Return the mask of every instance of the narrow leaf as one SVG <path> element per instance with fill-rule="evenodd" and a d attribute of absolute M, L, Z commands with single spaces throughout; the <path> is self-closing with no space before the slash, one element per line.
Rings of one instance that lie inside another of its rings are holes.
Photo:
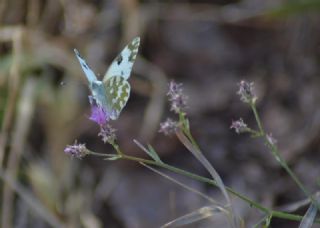
<path fill-rule="evenodd" d="M 189 191 L 194 193 L 202 197 L 212 203 L 218 206 L 222 207 L 217 201 L 205 194 L 193 188 L 188 186 L 181 182 L 171 177 L 156 169 L 142 162 L 139 163 L 144 166 L 154 172 L 169 180 L 178 185 L 188 190 Z"/>
<path fill-rule="evenodd" d="M 225 187 L 221 178 L 217 172 L 207 159 L 203 156 L 202 152 L 191 143 L 183 133 L 181 130 L 177 130 L 177 135 L 179 139 L 188 150 L 194 155 L 207 170 L 215 181 L 226 199 L 228 203 L 230 203 L 230 199 Z"/>
<path fill-rule="evenodd" d="M 309 207 L 301 222 L 299 226 L 299 228 L 309 228 L 313 225 L 315 217 L 316 217 L 317 211 L 317 207 L 312 203 Z"/>
<path fill-rule="evenodd" d="M 116 155 L 112 156 L 109 157 L 104 159 L 104 160 L 115 161 L 113 160 L 117 160 L 122 156 Z"/>
<path fill-rule="evenodd" d="M 190 224 L 207 218 L 215 215 L 219 214 L 224 211 L 219 208 L 221 207 L 213 206 L 207 206 L 196 210 L 196 211 L 190 213 L 180 217 L 170 222 L 169 222 L 162 226 L 162 228 L 171 227 L 178 227 Z"/>
<path fill-rule="evenodd" d="M 310 199 L 308 198 L 301 200 L 293 203 L 287 204 L 278 208 L 281 211 L 283 211 L 291 213 L 296 211 L 309 204 L 310 204 Z"/>
<path fill-rule="evenodd" d="M 158 155 L 151 145 L 148 144 L 148 149 L 145 148 L 141 143 L 134 139 L 135 140 L 133 140 L 136 145 L 146 153 L 155 161 L 159 163 L 163 163 Z"/>
<path fill-rule="evenodd" d="M 231 226 L 234 227 L 238 227 L 239 225 L 239 221 L 235 213 L 234 212 L 233 206 L 230 198 L 227 192 L 224 184 L 219 174 L 218 173 L 211 164 L 206 158 L 197 146 L 193 145 L 180 129 L 176 130 L 176 134 L 179 139 L 183 144 L 199 161 L 207 170 L 210 174 L 214 180 L 224 196 L 227 202 L 230 206 L 231 218 L 232 222 Z"/>
<path fill-rule="evenodd" d="M 264 217 L 260 220 L 254 225 L 253 224 L 253 228 L 258 228 L 260 227 L 265 228 L 269 227 L 271 222 L 272 216 L 273 215 L 268 215 Z"/>
<path fill-rule="evenodd" d="M 0 179 L 13 189 L 26 204 L 31 208 L 33 212 L 37 213 L 41 218 L 53 227 L 65 227 L 66 224 L 63 224 L 57 216 L 57 215 L 51 212 L 48 208 L 44 206 L 44 204 L 23 186 L 18 182 L 15 179 L 2 169 L 0 167 Z"/>
<path fill-rule="evenodd" d="M 163 163 L 160 158 L 156 151 L 154 149 L 149 143 L 148 145 L 148 152 L 149 156 L 151 156 L 156 162 Z"/>

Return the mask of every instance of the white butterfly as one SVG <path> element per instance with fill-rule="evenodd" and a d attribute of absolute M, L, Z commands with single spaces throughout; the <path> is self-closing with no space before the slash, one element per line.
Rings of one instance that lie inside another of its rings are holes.
<path fill-rule="evenodd" d="M 88 80 L 92 96 L 98 106 L 102 108 L 113 121 L 118 118 L 121 111 L 126 104 L 130 95 L 130 84 L 126 81 L 130 76 L 131 71 L 135 60 L 137 55 L 140 42 L 140 38 L 136 37 L 122 51 L 113 61 L 104 76 L 102 81 L 98 80 L 96 76 L 85 61 L 80 55 L 78 51 L 74 49 L 75 53 L 86 76 Z"/>

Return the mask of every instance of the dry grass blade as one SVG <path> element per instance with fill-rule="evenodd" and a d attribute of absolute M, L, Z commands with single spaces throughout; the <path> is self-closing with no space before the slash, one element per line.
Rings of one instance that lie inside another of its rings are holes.
<path fill-rule="evenodd" d="M 155 169 L 150 166 L 145 164 L 145 163 L 140 162 L 140 164 L 144 166 L 154 172 L 169 180 L 182 187 L 188 190 L 189 191 L 194 193 L 198 195 L 212 203 L 218 205 L 222 208 L 222 206 L 215 200 L 207 195 L 206 195 L 195 189 L 190 187 L 175 179 L 167 175 L 160 171 Z"/>
<path fill-rule="evenodd" d="M 301 222 L 299 226 L 299 228 L 308 228 L 312 227 L 313 224 L 317 213 L 317 208 L 312 202 L 309 207 Z M 317 194 L 316 197 L 317 201 L 319 201 L 319 194 Z"/>
<path fill-rule="evenodd" d="M 10 74 L 8 82 L 9 93 L 5 114 L 1 131 L 0 164 L 0 168 L 2 167 L 4 158 L 5 148 L 9 142 L 9 136 L 13 123 L 13 119 L 16 107 L 17 98 L 19 94 L 20 80 L 20 71 L 22 47 L 23 29 L 20 27 L 11 28 L 6 28 L 1 31 L 1 40 L 5 40 L 11 36 L 13 48 L 13 54 L 12 64 L 10 68 Z M 29 127 L 28 124 L 33 112 L 31 109 L 26 109 L 25 103 L 26 101 L 28 105 L 33 103 L 32 93 L 34 92 L 29 89 L 32 87 L 32 83 L 28 83 L 24 89 L 24 96 L 19 105 L 19 109 L 17 117 L 17 122 L 14 130 L 10 147 L 11 147 L 11 151 L 8 152 L 8 170 L 14 178 L 18 171 L 18 166 L 20 159 L 20 153 L 23 147 L 25 140 L 27 131 Z M 11 224 L 13 216 L 13 199 L 14 199 L 12 190 L 5 184 L 3 190 L 2 215 L 2 227 L 11 227 Z"/>
<path fill-rule="evenodd" d="M 65 227 L 59 220 L 56 216 L 49 211 L 34 197 L 25 189 L 23 187 L 13 180 L 13 178 L 2 170 L 1 168 L 0 171 L 0 175 L 1 179 L 13 189 L 35 212 L 49 224 L 53 227 L 57 227 L 57 228 L 61 227 Z"/>
<path fill-rule="evenodd" d="M 30 128 L 31 124 L 32 117 L 34 112 L 35 101 L 36 81 L 32 79 L 28 79 L 24 86 L 22 93 L 21 98 L 18 105 L 18 110 L 14 129 L 13 130 L 13 134 L 8 159 L 7 172 L 14 178 L 16 177 L 19 170 L 19 166 L 22 152 L 25 147 L 26 138 Z M 11 188 L 5 184 L 3 189 L 2 216 L 2 223 L 3 227 L 10 227 L 12 220 L 13 204 L 14 196 Z"/>
<path fill-rule="evenodd" d="M 222 208 L 217 206 L 207 206 L 196 210 L 190 213 L 180 217 L 162 226 L 162 228 L 171 227 L 178 227 L 190 224 L 207 218 L 221 213 L 226 211 Z"/>
<path fill-rule="evenodd" d="M 237 217 L 234 212 L 233 206 L 230 198 L 227 192 L 224 184 L 221 178 L 217 172 L 207 159 L 206 159 L 201 151 L 191 143 L 188 139 L 180 129 L 176 130 L 176 134 L 179 139 L 183 144 L 200 162 L 207 170 L 215 181 L 225 198 L 227 202 L 230 207 L 231 217 L 231 223 L 232 227 L 238 227 L 238 221 Z"/>
<path fill-rule="evenodd" d="M 309 204 L 310 204 L 310 200 L 311 199 L 308 198 L 292 203 L 279 207 L 278 210 L 283 211 L 289 212 L 293 212 L 298 210 L 303 207 L 304 207 Z M 320 192 L 316 192 L 314 195 L 315 195 L 316 198 L 319 194 L 320 196 Z"/>
<path fill-rule="evenodd" d="M 303 218 L 299 226 L 299 228 L 308 228 L 312 227 L 315 218 L 317 213 L 317 207 L 312 204 L 311 204 Z"/>
<path fill-rule="evenodd" d="M 8 85 L 9 89 L 8 100 L 7 104 L 5 108 L 5 113 L 2 125 L 0 143 L 0 167 L 2 167 L 3 159 L 4 159 L 5 147 L 7 144 L 8 137 L 8 133 L 12 125 L 12 118 L 13 118 L 20 84 L 20 62 L 22 45 L 23 31 L 22 27 L 5 27 L 0 30 L 0 41 L 6 42 L 11 41 L 13 45 L 13 51 L 12 55 L 13 55 L 12 63 L 10 69 L 9 81 Z"/>
<path fill-rule="evenodd" d="M 278 208 L 277 209 L 281 211 L 292 212 L 294 212 L 298 210 L 303 207 L 304 207 L 310 203 L 310 199 L 309 198 L 305 198 L 307 199 L 302 200 L 292 203 L 282 206 Z"/>
<path fill-rule="evenodd" d="M 207 159 L 205 158 L 200 150 L 193 146 L 193 145 L 183 133 L 181 130 L 177 130 L 177 136 L 179 139 L 188 150 L 199 160 L 201 164 L 205 167 L 212 177 L 216 182 L 219 188 L 230 205 L 231 202 L 230 198 L 227 192 L 224 184 L 221 178 L 217 172 Z"/>

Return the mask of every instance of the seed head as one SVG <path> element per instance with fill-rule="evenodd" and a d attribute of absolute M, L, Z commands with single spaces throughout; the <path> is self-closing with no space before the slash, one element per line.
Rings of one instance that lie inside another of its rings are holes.
<path fill-rule="evenodd" d="M 86 148 L 85 144 L 79 144 L 76 142 L 72 145 L 68 145 L 64 150 L 64 152 L 72 157 L 78 158 L 80 159 L 84 157 L 89 154 L 89 150 Z"/>
<path fill-rule="evenodd" d="M 236 93 L 240 95 L 241 102 L 242 100 L 245 103 L 253 103 L 255 102 L 257 98 L 253 91 L 254 85 L 254 83 L 252 82 L 241 81 L 239 84 L 239 91 Z"/>
<path fill-rule="evenodd" d="M 170 110 L 173 111 L 178 114 L 179 112 L 183 112 L 186 107 L 187 104 L 186 99 L 187 101 L 187 97 L 183 94 L 182 83 L 179 84 L 173 81 L 172 80 L 169 84 L 169 90 L 167 94 L 168 97 L 171 104 L 171 106 Z"/>
<path fill-rule="evenodd" d="M 113 144 L 115 142 L 116 138 L 116 133 L 115 135 L 116 129 L 114 129 L 110 124 L 106 124 L 100 127 L 100 131 L 98 135 L 99 136 L 101 137 L 103 142 L 105 143 L 109 142 L 107 143 Z"/>

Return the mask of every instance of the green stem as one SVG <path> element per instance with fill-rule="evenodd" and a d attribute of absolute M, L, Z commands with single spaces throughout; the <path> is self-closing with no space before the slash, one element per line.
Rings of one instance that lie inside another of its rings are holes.
<path fill-rule="evenodd" d="M 250 128 L 248 128 L 247 127 L 246 132 L 250 133 L 252 137 L 260 137 L 261 136 L 261 132 L 259 131 L 254 130 Z"/>
<path fill-rule="evenodd" d="M 270 141 L 266 140 L 267 145 L 271 148 L 272 152 L 276 158 L 278 158 L 277 160 L 290 176 L 302 191 L 319 210 L 320 210 L 320 206 L 316 199 L 310 193 L 305 187 L 299 179 L 293 172 L 287 164 L 285 160 L 281 157 L 280 153 L 277 147 L 269 142 Z"/>
<path fill-rule="evenodd" d="M 116 151 L 119 156 L 122 157 L 123 154 L 118 145 L 116 142 L 110 142 L 110 143 L 112 146 Z"/>
<path fill-rule="evenodd" d="M 319 210 L 320 210 L 320 206 L 319 204 L 304 186 L 297 176 L 296 176 L 287 164 L 285 160 L 282 157 L 276 145 L 269 141 L 266 134 L 264 130 L 258 113 L 256 107 L 255 102 L 251 102 L 250 105 L 255 117 L 256 121 L 257 122 L 261 137 L 263 137 L 264 140 L 267 145 L 271 150 L 272 153 L 275 158 L 285 170 L 298 186 L 302 191 L 310 200 L 317 208 Z"/>
<path fill-rule="evenodd" d="M 258 114 L 255 104 L 255 102 L 251 102 L 250 105 L 254 114 L 256 121 L 258 125 L 258 126 L 261 136 L 265 136 L 265 134 L 264 130 L 262 126 L 262 123 Z"/>
<path fill-rule="evenodd" d="M 196 149 L 197 148 L 200 152 L 201 151 L 199 146 L 193 137 L 190 131 L 190 127 L 188 123 L 190 122 L 185 118 L 185 116 L 186 114 L 182 112 L 179 112 L 179 122 L 180 122 L 182 126 L 182 130 L 183 132 L 187 137 Z"/>
<path fill-rule="evenodd" d="M 112 157 L 117 156 L 115 154 L 111 154 L 101 153 L 94 152 L 90 150 L 88 150 L 90 155 L 92 155 L 104 157 Z"/>
<path fill-rule="evenodd" d="M 170 165 L 164 163 L 160 163 L 155 161 L 136 157 L 127 155 L 120 153 L 122 154 L 120 158 L 127 160 L 145 163 L 146 164 L 160 167 L 171 171 L 201 182 L 209 184 L 214 186 L 217 187 L 217 184 L 211 179 L 204 177 L 198 175 Z M 236 196 L 246 202 L 251 206 L 252 206 L 269 215 L 275 217 L 285 219 L 296 221 L 301 221 L 303 217 L 298 215 L 288 213 L 269 209 L 254 201 L 228 187 L 226 187 L 227 191 L 235 196 Z M 108 154 L 92 153 L 101 156 L 105 155 L 106 156 L 110 156 L 110 154 Z M 320 223 L 320 220 L 316 220 L 317 223 Z"/>

